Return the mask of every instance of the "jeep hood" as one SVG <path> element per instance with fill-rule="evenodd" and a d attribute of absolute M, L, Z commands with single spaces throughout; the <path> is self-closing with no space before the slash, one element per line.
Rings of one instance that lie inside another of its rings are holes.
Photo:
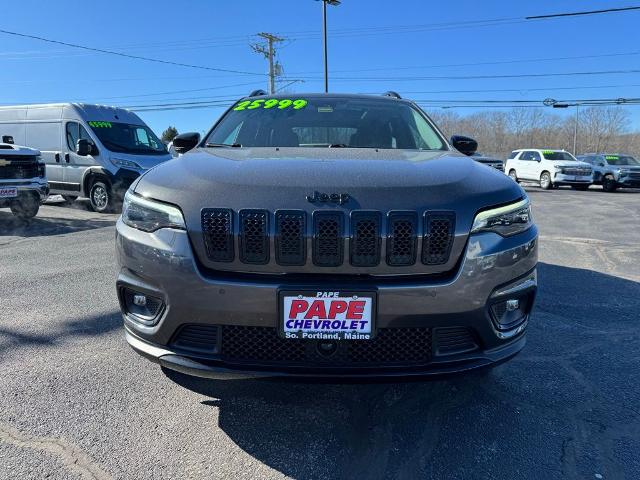
<path fill-rule="evenodd" d="M 305 198 L 317 191 L 323 193 L 347 193 L 352 199 L 342 207 L 349 209 L 376 209 L 382 211 L 397 209 L 443 209 L 475 212 L 484 207 L 515 201 L 523 196 L 522 188 L 498 171 L 488 169 L 470 158 L 453 151 L 431 151 L 425 152 L 400 150 L 304 148 L 216 148 L 197 150 L 160 165 L 146 174 L 136 186 L 136 194 L 179 205 L 187 215 L 194 213 L 198 216 L 203 207 L 250 208 L 261 208 L 272 210 L 286 208 L 306 209 L 311 206 Z M 323 207 L 337 207 L 331 203 Z"/>

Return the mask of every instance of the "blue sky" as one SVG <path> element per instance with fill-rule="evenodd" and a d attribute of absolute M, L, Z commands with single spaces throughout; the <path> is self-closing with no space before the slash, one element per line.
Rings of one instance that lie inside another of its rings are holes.
<path fill-rule="evenodd" d="M 267 88 L 267 61 L 248 48 L 258 32 L 274 32 L 288 39 L 277 52 L 287 78 L 305 80 L 288 86 L 289 91 L 322 91 L 321 3 L 314 0 L 156 1 L 112 0 L 108 2 L 23 0 L 12 3 L 0 20 L 1 29 L 176 62 L 251 73 L 239 74 L 159 64 L 89 52 L 0 33 L 0 104 L 76 101 L 127 106 L 160 105 L 190 102 L 231 101 L 256 88 Z M 391 90 L 420 101 L 437 100 L 449 105 L 461 105 L 460 101 L 570 99 L 640 97 L 640 73 L 562 76 L 558 73 L 640 69 L 640 11 L 540 21 L 523 20 L 524 16 L 631 6 L 623 1 L 567 0 L 528 2 L 477 0 L 436 2 L 421 0 L 344 0 L 340 7 L 328 7 L 331 91 L 376 93 Z M 223 111 L 222 107 L 139 112 L 140 116 L 158 133 L 171 124 L 181 131 L 205 131 Z M 432 78 L 526 74 L 544 74 L 539 77 L 503 78 Z M 634 128 L 640 129 L 640 106 L 630 106 Z M 470 113 L 478 108 L 455 108 L 458 113 Z"/>

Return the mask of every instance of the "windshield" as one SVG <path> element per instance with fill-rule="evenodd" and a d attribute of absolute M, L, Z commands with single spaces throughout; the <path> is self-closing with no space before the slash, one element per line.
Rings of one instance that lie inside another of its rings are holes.
<path fill-rule="evenodd" d="M 447 149 L 446 144 L 422 114 L 408 103 L 386 99 L 323 96 L 312 97 L 264 98 L 240 101 L 225 115 L 208 137 L 206 143 L 211 146 L 228 145 L 247 147 L 313 147 L 441 150 Z"/>
<path fill-rule="evenodd" d="M 100 121 L 89 121 L 88 124 L 103 145 L 112 152 L 116 152 L 132 154 L 147 155 L 158 155 L 167 153 L 165 146 L 149 128 L 145 125 L 138 125 Z"/>
<path fill-rule="evenodd" d="M 556 151 L 544 150 L 543 153 L 545 159 L 550 160 L 558 160 L 577 161 L 570 153 L 562 151 Z"/>
<path fill-rule="evenodd" d="M 631 165 L 635 166 L 640 165 L 640 162 L 631 156 L 625 155 L 606 155 L 605 158 L 609 165 Z"/>

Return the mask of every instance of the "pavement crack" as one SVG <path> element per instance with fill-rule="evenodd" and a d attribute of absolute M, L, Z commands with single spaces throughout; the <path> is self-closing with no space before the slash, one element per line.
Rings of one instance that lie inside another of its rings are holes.
<path fill-rule="evenodd" d="M 24 434 L 12 426 L 0 422 L 0 441 L 21 448 L 28 448 L 49 453 L 59 458 L 63 463 L 65 467 L 84 478 L 89 479 L 104 480 L 113 478 L 103 470 L 98 465 L 95 461 L 83 452 L 80 448 L 65 440 L 47 437 L 40 437 Z"/>

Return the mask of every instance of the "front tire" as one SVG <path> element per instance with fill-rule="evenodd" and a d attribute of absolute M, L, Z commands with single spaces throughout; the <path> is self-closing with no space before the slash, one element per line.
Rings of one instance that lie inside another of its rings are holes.
<path fill-rule="evenodd" d="M 614 192 L 617 188 L 617 186 L 615 180 L 612 175 L 606 175 L 603 177 L 602 184 L 603 190 L 606 192 Z"/>
<path fill-rule="evenodd" d="M 546 171 L 541 174 L 540 179 L 540 185 L 542 189 L 547 190 L 552 189 L 553 185 L 550 174 Z"/>
<path fill-rule="evenodd" d="M 508 175 L 511 179 L 517 183 L 518 183 L 518 179 L 517 174 L 515 169 L 511 169 L 508 174 Z"/>
<path fill-rule="evenodd" d="M 115 199 L 113 191 L 110 185 L 103 181 L 97 180 L 92 183 L 89 195 L 90 203 L 93 210 L 98 213 L 109 213 L 113 211 L 115 206 Z"/>
<path fill-rule="evenodd" d="M 30 219 L 36 216 L 39 210 L 40 204 L 38 200 L 35 195 L 29 195 L 22 198 L 16 202 L 10 205 L 10 209 L 13 215 L 19 218 L 24 219 Z"/>

